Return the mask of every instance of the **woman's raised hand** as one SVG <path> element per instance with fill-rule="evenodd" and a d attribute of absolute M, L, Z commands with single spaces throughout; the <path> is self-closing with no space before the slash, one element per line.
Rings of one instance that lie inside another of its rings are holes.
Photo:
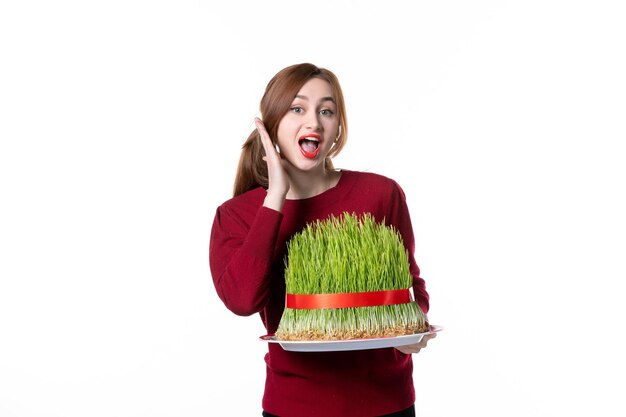
<path fill-rule="evenodd" d="M 289 179 L 285 165 L 290 163 L 282 158 L 274 146 L 268 133 L 267 132 L 263 123 L 259 118 L 255 118 L 255 125 L 260 135 L 262 144 L 266 155 L 263 159 L 267 162 L 268 170 L 268 186 L 267 195 L 264 202 L 264 206 L 271 208 L 278 211 L 282 211 L 285 199 L 290 187 Z"/>

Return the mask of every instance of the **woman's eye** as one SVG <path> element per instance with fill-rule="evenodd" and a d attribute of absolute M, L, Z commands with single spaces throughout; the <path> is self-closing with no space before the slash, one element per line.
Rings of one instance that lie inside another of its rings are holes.
<path fill-rule="evenodd" d="M 325 110 L 321 110 L 320 113 L 321 114 L 325 116 L 329 116 L 334 114 L 334 112 L 332 110 L 328 109 L 323 109 Z"/>
<path fill-rule="evenodd" d="M 291 110 L 292 112 L 297 113 L 298 113 L 298 114 L 303 112 L 304 110 L 300 107 L 295 106 L 297 107 L 292 107 Z"/>

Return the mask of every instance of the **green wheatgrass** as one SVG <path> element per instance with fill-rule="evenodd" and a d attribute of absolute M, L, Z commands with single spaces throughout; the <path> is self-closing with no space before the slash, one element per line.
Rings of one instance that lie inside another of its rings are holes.
<path fill-rule="evenodd" d="M 355 214 L 345 213 L 339 217 L 332 216 L 308 225 L 288 242 L 288 254 L 285 260 L 286 266 L 285 274 L 286 292 L 290 294 L 328 294 L 405 289 L 412 287 L 412 278 L 409 268 L 408 254 L 399 233 L 392 227 L 375 221 L 372 215 L 365 214 L 358 218 Z M 276 334 L 278 340 L 341 340 L 395 336 L 422 332 L 428 329 L 427 319 L 415 301 L 405 304 L 365 307 L 329 309 L 285 309 Z"/>

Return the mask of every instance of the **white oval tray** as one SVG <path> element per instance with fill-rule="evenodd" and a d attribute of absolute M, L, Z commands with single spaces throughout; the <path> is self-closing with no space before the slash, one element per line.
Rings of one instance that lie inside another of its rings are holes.
<path fill-rule="evenodd" d="M 288 351 L 303 352 L 313 352 L 346 351 L 385 348 L 414 344 L 420 342 L 424 335 L 435 333 L 443 330 L 443 326 L 431 325 L 429 332 L 392 337 L 381 338 L 342 340 L 320 341 L 291 341 L 277 340 L 274 335 L 266 335 L 259 338 L 262 341 L 280 344 L 283 349 Z"/>

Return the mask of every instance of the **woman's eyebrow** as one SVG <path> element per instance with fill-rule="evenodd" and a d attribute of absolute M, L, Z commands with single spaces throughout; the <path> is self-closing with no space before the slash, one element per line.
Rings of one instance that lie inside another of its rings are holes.
<path fill-rule="evenodd" d="M 335 104 L 336 104 L 336 102 L 334 98 L 330 96 L 326 97 L 324 97 L 319 101 L 323 102 L 326 101 L 330 101 Z M 295 99 L 296 98 L 302 99 L 308 101 L 308 97 L 307 97 L 303 95 L 296 95 Z"/>

